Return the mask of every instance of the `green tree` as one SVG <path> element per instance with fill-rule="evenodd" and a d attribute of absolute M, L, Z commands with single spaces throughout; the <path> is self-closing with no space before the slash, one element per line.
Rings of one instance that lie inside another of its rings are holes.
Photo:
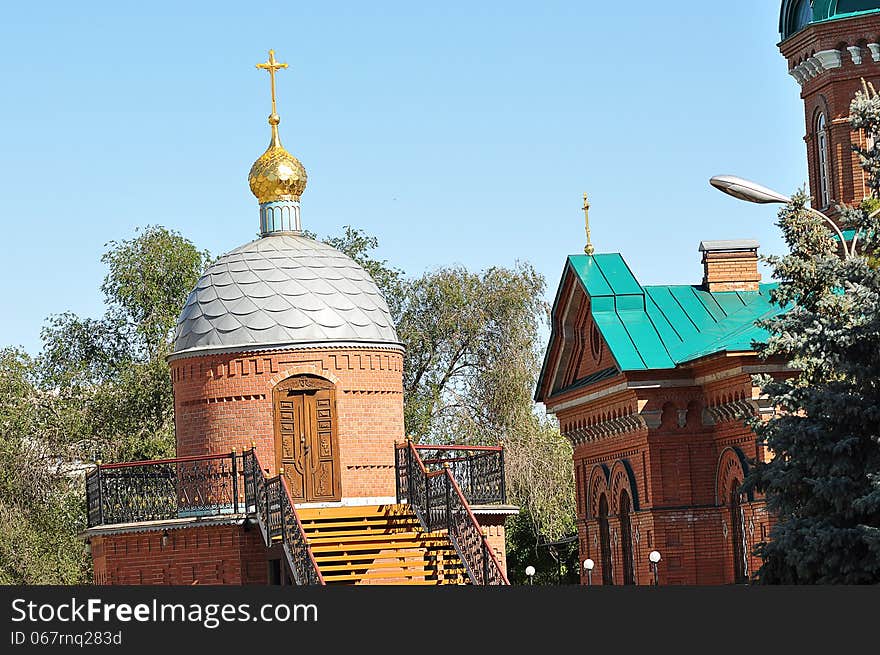
<path fill-rule="evenodd" d="M 57 398 L 52 392 L 38 388 L 35 362 L 27 354 L 12 348 L 0 349 L 0 584 L 63 584 L 81 582 L 89 569 L 84 547 L 77 535 L 82 526 L 81 516 L 83 499 L 82 480 L 76 463 L 77 449 L 65 429 L 70 424 L 56 414 L 58 407 Z"/>
<path fill-rule="evenodd" d="M 107 310 L 101 319 L 81 318 L 69 312 L 50 317 L 42 333 L 44 348 L 38 363 L 42 388 L 54 389 L 66 409 L 64 416 L 71 418 L 75 416 L 84 456 L 116 461 L 174 456 L 173 392 L 166 357 L 171 352 L 173 333 L 178 314 L 211 258 L 179 234 L 159 226 L 148 226 L 132 239 L 109 243 L 102 260 L 109 268 L 102 285 Z"/>
<path fill-rule="evenodd" d="M 209 258 L 178 234 L 161 227 L 148 227 L 131 240 L 110 243 L 103 259 L 109 270 L 102 286 L 107 308 L 101 319 L 80 318 L 70 312 L 50 317 L 43 331 L 43 351 L 36 359 L 14 349 L 0 350 L 0 583 L 51 584 L 86 581 L 89 562 L 79 533 L 85 527 L 82 471 L 95 459 L 121 461 L 174 455 L 173 400 L 169 368 L 166 361 L 177 316 Z"/>
<path fill-rule="evenodd" d="M 804 210 L 807 199 L 801 192 L 779 214 L 779 224 L 791 252 L 785 256 L 768 258 L 780 283 L 773 296 L 782 306 L 792 306 L 788 312 L 765 323 L 772 336 L 760 349 L 762 356 L 784 358 L 800 373 L 785 380 L 758 380 L 779 411 L 766 423 L 756 422 L 757 439 L 773 453 L 772 460 L 752 467 L 745 484 L 766 493 L 768 508 L 777 520 L 767 543 L 758 544 L 757 551 L 764 561 L 756 576 L 764 583 L 802 584 L 806 583 L 847 584 L 880 583 L 880 272 L 871 256 L 880 250 L 880 222 L 875 214 L 876 200 L 855 209 L 842 208 L 842 222 L 858 234 L 856 256 L 840 258 L 840 246 L 822 220 Z M 851 103 L 852 128 L 880 135 L 880 99 L 867 89 Z M 876 143 L 870 150 L 860 152 L 874 192 L 879 189 L 880 151 Z"/>

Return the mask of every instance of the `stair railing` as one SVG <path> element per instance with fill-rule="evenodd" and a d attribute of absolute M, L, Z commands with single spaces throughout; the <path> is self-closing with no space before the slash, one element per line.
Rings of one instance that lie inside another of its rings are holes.
<path fill-rule="evenodd" d="M 476 585 L 509 585 L 508 581 L 495 554 L 475 517 L 450 468 L 446 465 L 442 470 L 429 472 L 412 442 L 408 440 L 403 444 L 396 445 L 397 496 L 398 503 L 406 502 L 411 506 L 425 530 L 431 532 L 445 528 L 450 540 L 461 558 L 471 582 Z"/>
<path fill-rule="evenodd" d="M 269 547 L 279 538 L 296 585 L 322 585 L 326 584 L 312 552 L 289 492 L 286 480 L 282 474 L 270 478 L 260 466 L 255 450 L 252 448 L 244 453 L 244 472 L 245 502 L 247 511 L 255 514 L 265 542 Z"/>

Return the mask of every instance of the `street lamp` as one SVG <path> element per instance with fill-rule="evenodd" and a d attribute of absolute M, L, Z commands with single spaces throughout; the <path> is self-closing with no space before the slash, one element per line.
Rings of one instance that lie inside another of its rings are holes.
<path fill-rule="evenodd" d="M 530 565 L 526 567 L 525 572 L 529 579 L 529 585 L 533 584 L 533 578 L 536 572 L 536 570 L 534 566 Z"/>
<path fill-rule="evenodd" d="M 653 570 L 654 580 L 654 585 L 658 587 L 659 583 L 658 564 L 661 560 L 661 556 L 660 552 L 656 550 L 652 550 L 649 554 L 648 558 L 651 564 Z"/>
<path fill-rule="evenodd" d="M 591 558 L 587 558 L 583 563 L 583 567 L 587 573 L 588 581 L 588 586 L 592 586 L 592 573 L 595 563 Z"/>
<path fill-rule="evenodd" d="M 731 175 L 713 176 L 709 181 L 712 186 L 719 190 L 740 200 L 761 204 L 787 204 L 791 202 L 791 198 L 778 192 L 751 181 Z M 824 214 L 810 207 L 804 207 L 807 211 L 820 218 L 828 224 L 839 238 L 844 252 L 845 257 L 849 258 L 855 254 L 855 247 L 856 238 L 854 234 L 852 244 L 848 247 L 843 234 L 837 224 Z"/>

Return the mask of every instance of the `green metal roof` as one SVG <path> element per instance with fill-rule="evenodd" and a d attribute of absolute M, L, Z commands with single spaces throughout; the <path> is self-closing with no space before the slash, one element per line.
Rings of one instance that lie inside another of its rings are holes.
<path fill-rule="evenodd" d="M 573 270 L 592 303 L 592 315 L 621 370 L 669 369 L 690 361 L 719 352 L 739 352 L 752 350 L 752 343 L 766 341 L 767 332 L 755 325 L 756 321 L 777 315 L 786 310 L 770 302 L 769 292 L 776 284 L 762 284 L 757 292 L 729 292 L 711 293 L 695 286 L 681 285 L 641 286 L 619 253 L 606 254 L 569 256 L 567 265 Z"/>

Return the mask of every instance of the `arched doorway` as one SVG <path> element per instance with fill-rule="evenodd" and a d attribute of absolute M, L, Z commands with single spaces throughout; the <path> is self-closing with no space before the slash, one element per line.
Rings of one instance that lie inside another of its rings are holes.
<path fill-rule="evenodd" d="M 631 502 L 629 494 L 626 490 L 622 490 L 620 496 L 619 510 L 621 529 L 620 528 L 622 553 L 623 581 L 623 585 L 631 585 L 635 583 L 634 575 L 631 518 Z"/>
<path fill-rule="evenodd" d="M 738 479 L 733 479 L 730 486 L 729 499 L 733 560 L 734 582 L 738 584 L 747 581 L 746 551 L 743 506 L 742 508 L 743 495 L 740 491 L 741 484 Z"/>
<path fill-rule="evenodd" d="M 603 585 L 613 585 L 613 571 L 612 552 L 610 540 L 610 532 L 608 516 L 609 507 L 606 494 L 602 493 L 599 502 L 599 516 L 598 518 L 599 528 L 602 580 Z"/>
<path fill-rule="evenodd" d="M 275 446 L 278 469 L 283 469 L 294 502 L 327 501 L 341 500 L 340 463 L 337 430 L 335 391 L 334 385 L 328 380 L 313 375 L 302 375 L 288 378 L 277 385 L 273 391 Z"/>

